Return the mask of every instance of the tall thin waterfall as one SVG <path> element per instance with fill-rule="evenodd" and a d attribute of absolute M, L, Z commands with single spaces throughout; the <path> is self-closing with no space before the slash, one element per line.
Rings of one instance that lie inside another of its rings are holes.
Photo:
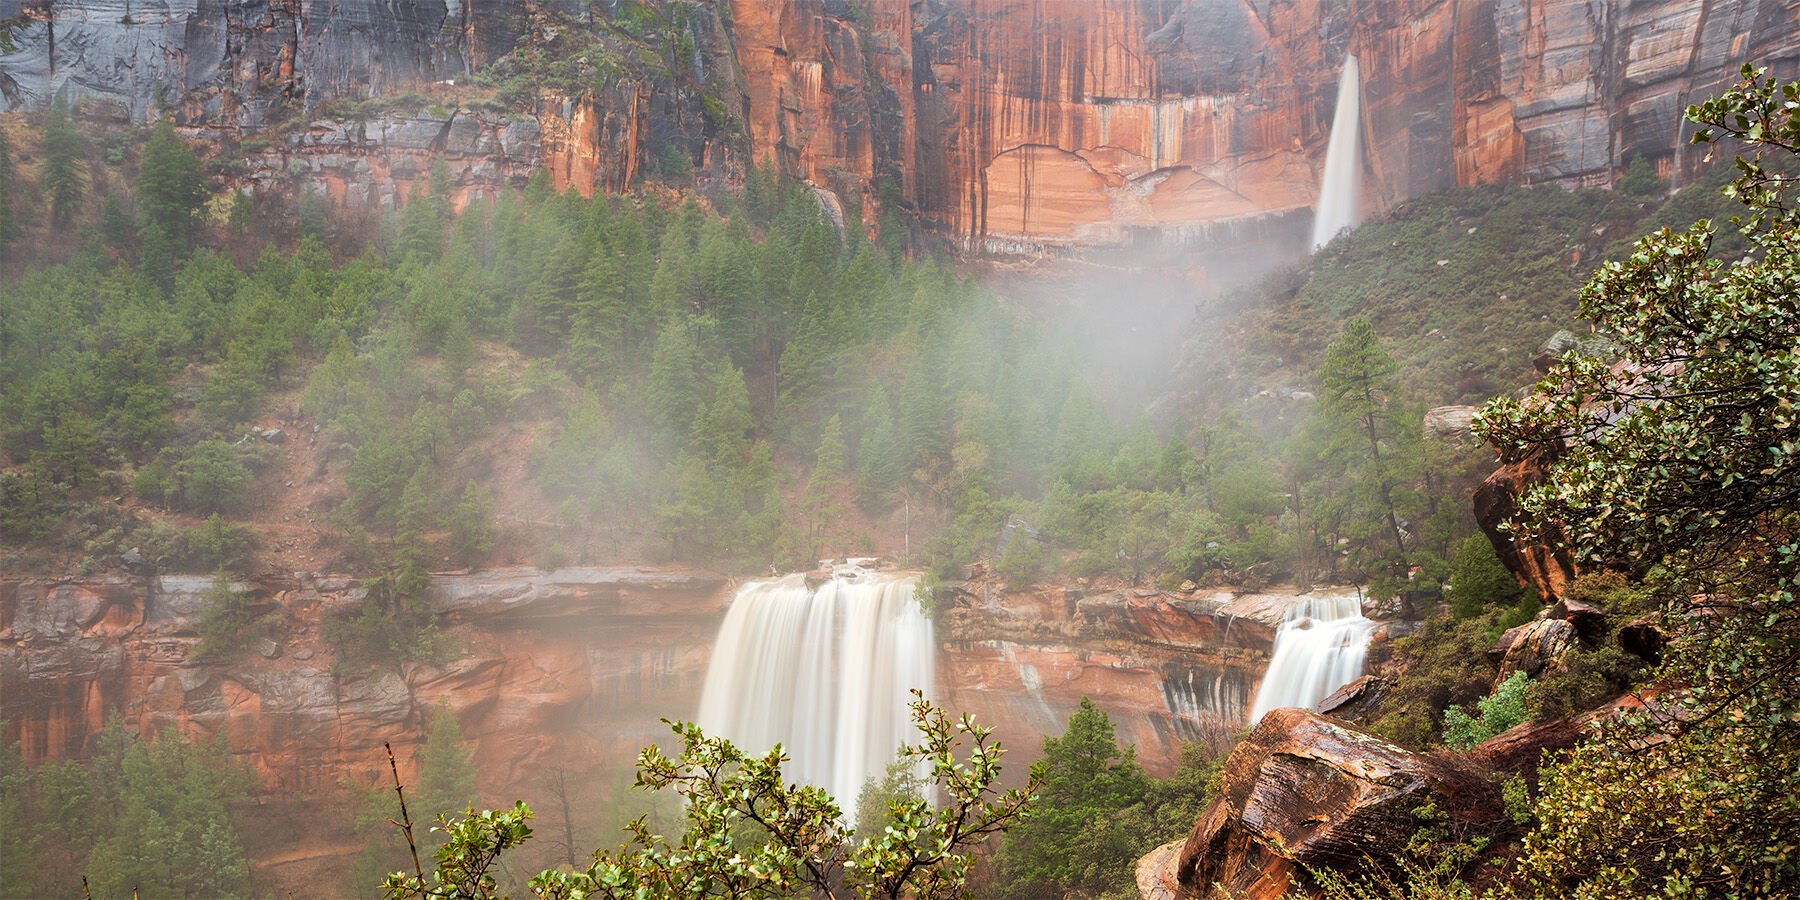
<path fill-rule="evenodd" d="M 1308 597 L 1288 609 L 1274 639 L 1270 664 L 1253 703 L 1249 720 L 1253 726 L 1271 709 L 1292 706 L 1313 708 L 1334 689 L 1360 677 L 1374 623 L 1362 615 L 1359 595 L 1353 592 L 1330 592 Z"/>
<path fill-rule="evenodd" d="M 932 623 L 915 600 L 916 576 L 860 574 L 832 579 L 809 591 L 802 575 L 748 583 L 739 590 L 724 621 L 707 674 L 697 721 L 708 734 L 726 737 L 743 750 L 760 753 L 780 742 L 792 761 L 786 771 L 793 779 L 827 789 L 852 819 L 856 797 L 867 778 L 881 776 L 901 744 L 916 740 L 908 706 L 913 688 L 932 696 L 935 646 Z"/>
<path fill-rule="evenodd" d="M 1347 55 L 1339 81 L 1334 115 L 1310 244 L 1313 249 L 1322 246 L 1342 231 L 1356 226 L 1360 221 L 1359 203 L 1362 171 L 1360 132 L 1360 76 L 1356 56 Z"/>

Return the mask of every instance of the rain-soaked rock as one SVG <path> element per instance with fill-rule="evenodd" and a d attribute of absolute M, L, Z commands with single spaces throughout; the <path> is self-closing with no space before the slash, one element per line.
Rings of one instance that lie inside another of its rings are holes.
<path fill-rule="evenodd" d="M 1590 647 L 1598 645 L 1606 637 L 1608 626 L 1607 610 L 1602 606 L 1565 597 L 1561 599 L 1546 612 L 1546 618 L 1565 620 L 1569 622 L 1582 642 Z"/>
<path fill-rule="evenodd" d="M 1547 454 L 1533 453 L 1520 459 L 1508 460 L 1476 489 L 1473 498 L 1475 519 L 1491 542 L 1499 559 L 1520 581 L 1523 586 L 1535 590 L 1545 601 L 1560 597 L 1577 574 L 1574 563 L 1566 551 L 1550 541 L 1520 542 L 1504 527 L 1518 512 L 1518 498 L 1541 481 L 1547 468 L 1554 460 Z"/>
<path fill-rule="evenodd" d="M 1271 898 L 1283 896 L 1290 886 L 1304 888 L 1309 868 L 1351 870 L 1386 866 L 1421 825 L 1413 812 L 1428 802 L 1473 833 L 1495 819 L 1501 805 L 1497 789 L 1474 762 L 1447 754 L 1420 755 L 1350 726 L 1301 709 L 1288 708 L 1271 711 L 1226 760 L 1219 797 L 1204 812 L 1168 868 L 1150 878 L 1140 869 L 1140 885 L 1148 889 L 1172 883 L 1180 893 L 1162 896 L 1203 897 L 1214 891 L 1234 897 Z"/>
<path fill-rule="evenodd" d="M 1364 675 L 1338 688 L 1321 701 L 1318 706 L 1318 713 L 1345 721 L 1359 723 L 1372 721 L 1394 685 L 1392 680 L 1373 675 Z"/>

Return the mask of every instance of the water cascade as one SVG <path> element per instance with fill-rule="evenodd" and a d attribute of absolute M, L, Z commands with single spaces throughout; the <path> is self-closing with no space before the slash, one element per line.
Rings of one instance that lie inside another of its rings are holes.
<path fill-rule="evenodd" d="M 1314 707 L 1332 691 L 1360 676 L 1374 623 L 1362 615 L 1359 594 L 1339 591 L 1309 596 L 1288 609 L 1275 636 L 1270 664 L 1253 703 L 1249 720 L 1254 725 L 1267 711 L 1283 707 Z"/>
<path fill-rule="evenodd" d="M 1360 222 L 1359 201 L 1361 191 L 1360 78 L 1356 56 L 1348 55 L 1345 60 L 1338 86 L 1336 103 L 1310 244 L 1315 249 L 1327 243 L 1342 230 L 1353 228 Z"/>
<path fill-rule="evenodd" d="M 932 697 L 935 642 L 932 625 L 914 598 L 917 577 L 861 573 L 831 579 L 810 590 L 801 574 L 747 583 L 738 592 L 725 619 L 707 673 L 697 722 L 708 734 L 726 737 L 743 750 L 760 753 L 780 742 L 791 759 L 786 771 L 792 779 L 827 789 L 853 819 L 855 798 L 867 779 L 881 775 L 901 744 L 917 740 L 910 718 L 911 689 Z"/>

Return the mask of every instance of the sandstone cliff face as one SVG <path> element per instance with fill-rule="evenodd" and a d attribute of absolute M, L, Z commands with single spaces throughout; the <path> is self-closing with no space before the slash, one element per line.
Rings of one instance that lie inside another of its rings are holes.
<path fill-rule="evenodd" d="M 529 767 L 553 762 L 610 760 L 625 762 L 659 734 L 657 718 L 694 708 L 724 600 L 718 576 L 623 569 L 571 569 L 548 573 L 508 570 L 438 580 L 428 599 L 457 626 L 450 635 L 465 651 L 441 666 L 410 664 L 396 671 L 339 673 L 314 624 L 327 613 L 357 606 L 365 595 L 349 579 L 325 578 L 278 585 L 240 585 L 279 617 L 266 650 L 224 666 L 198 664 L 189 657 L 198 641 L 194 627 L 212 579 L 200 576 L 0 582 L 0 716 L 28 763 L 83 756 L 89 739 L 115 712 L 141 732 L 173 724 L 192 734 L 225 735 L 273 793 L 328 792 L 342 779 L 377 772 L 380 744 L 390 740 L 403 750 L 417 742 L 433 704 L 448 702 L 475 748 L 484 793 L 517 793 Z"/>
<path fill-rule="evenodd" d="M 753 159 L 776 158 L 791 172 L 832 188 L 900 202 L 972 247 L 1008 251 L 1074 246 L 1255 240 L 1298 251 L 1315 197 L 1342 59 L 1355 53 L 1363 74 L 1365 209 L 1378 210 L 1430 189 L 1481 181 L 1606 185 L 1628 156 L 1642 154 L 1677 181 L 1700 163 L 1684 150 L 1679 110 L 1732 82 L 1742 62 L 1768 64 L 1782 77 L 1800 75 L 1800 1 L 1433 0 L 1115 0 L 866 0 L 717 0 L 712 4 L 658 3 L 703 11 L 685 20 L 691 71 L 632 76 L 579 98 L 546 97 L 536 107 L 537 146 L 490 144 L 456 171 L 466 194 L 516 180 L 538 165 L 580 191 L 621 189 L 669 146 L 727 178 Z M 134 118 L 150 116 L 160 84 L 186 124 L 205 130 L 254 128 L 333 98 L 378 95 L 456 78 L 554 34 L 534 0 L 432 0 L 416 4 L 267 2 L 127 5 L 119 0 L 54 0 L 28 8 L 39 22 L 0 63 L 0 109 L 43 104 L 52 94 L 108 99 Z M 404 178 L 354 171 L 323 176 L 345 203 L 404 191 Z M 279 176 L 292 159 L 251 162 Z M 0 0 L 0 18 L 21 12 L 21 0 Z M 356 157 L 354 140 L 322 150 Z"/>
<path fill-rule="evenodd" d="M 212 579 L 201 576 L 0 579 L 0 741 L 18 741 L 27 764 L 83 756 L 113 714 L 139 733 L 172 726 L 199 737 L 223 736 L 258 776 L 265 802 L 336 797 L 341 782 L 373 784 L 385 778 L 383 742 L 393 743 L 406 779 L 433 707 L 445 703 L 455 712 L 479 770 L 478 788 L 491 803 L 522 797 L 542 803 L 544 773 L 557 770 L 600 783 L 629 770 L 638 749 L 667 736 L 659 718 L 692 718 L 731 590 L 724 578 L 703 573 L 626 568 L 571 568 L 548 572 L 506 568 L 434 579 L 426 600 L 444 619 L 452 657 L 442 664 L 371 670 L 338 666 L 319 624 L 333 613 L 357 610 L 367 595 L 351 578 L 306 575 L 238 586 L 276 620 L 265 643 L 225 664 L 195 662 L 196 624 Z M 1266 662 L 1275 622 L 1291 597 L 1047 589 L 991 592 L 969 588 L 963 607 L 945 612 L 938 661 L 939 703 L 974 714 L 1011 749 L 1007 773 L 1016 782 L 1040 753 L 1043 734 L 1059 734 L 1084 695 L 1107 709 L 1147 770 L 1170 772 L 1183 741 L 1226 742 L 1238 729 Z M 343 851 L 343 822 L 327 815 L 272 811 L 296 837 L 252 854 L 271 882 L 296 886 L 325 875 Z"/>

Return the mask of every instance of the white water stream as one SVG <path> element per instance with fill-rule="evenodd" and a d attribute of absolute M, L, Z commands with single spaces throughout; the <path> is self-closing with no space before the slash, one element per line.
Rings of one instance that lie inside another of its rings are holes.
<path fill-rule="evenodd" d="M 784 771 L 795 780 L 827 789 L 853 822 L 855 800 L 866 779 L 881 776 L 901 744 L 918 740 L 910 721 L 911 689 L 932 697 L 935 643 L 932 624 L 914 597 L 917 577 L 860 573 L 833 579 L 809 590 L 802 575 L 748 583 L 740 589 L 725 619 L 708 670 L 697 721 L 709 735 L 726 737 L 745 752 L 760 753 L 780 742 L 792 761 Z"/>
<path fill-rule="evenodd" d="M 1324 245 L 1344 230 L 1354 228 L 1361 220 L 1359 205 L 1362 167 L 1360 133 L 1360 75 L 1356 57 L 1350 54 L 1345 60 L 1339 82 L 1333 119 L 1310 244 L 1315 249 Z"/>
<path fill-rule="evenodd" d="M 1274 639 L 1270 664 L 1253 703 L 1249 720 L 1254 726 L 1269 710 L 1284 707 L 1314 707 L 1332 691 L 1362 675 L 1367 648 L 1375 623 L 1363 616 L 1358 592 L 1334 591 L 1306 597 L 1288 609 Z"/>

